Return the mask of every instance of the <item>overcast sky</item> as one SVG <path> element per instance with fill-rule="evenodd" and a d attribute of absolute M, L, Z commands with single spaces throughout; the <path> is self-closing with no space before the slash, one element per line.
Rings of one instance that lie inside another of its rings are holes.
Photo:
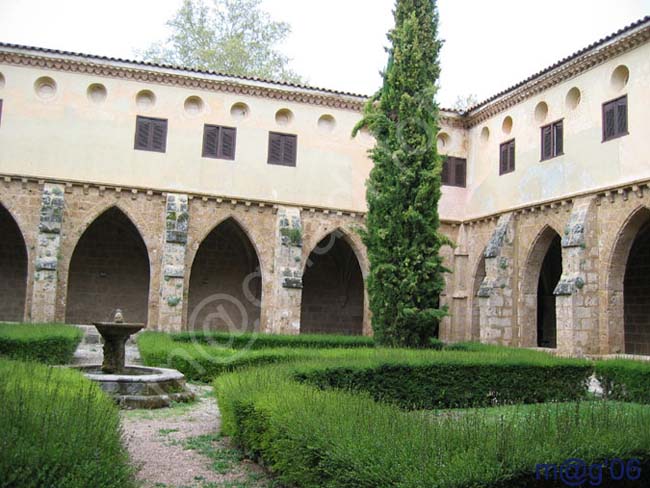
<path fill-rule="evenodd" d="M 547 0 L 540 2 L 525 0 L 438 0 L 440 15 L 440 35 L 445 41 L 441 59 L 442 69 L 439 97 L 442 106 L 451 106 L 459 95 L 476 94 L 480 100 L 502 90 L 598 39 L 650 13 L 650 0 Z M 385 66 L 386 31 L 392 27 L 393 0 L 263 0 L 263 5 L 273 18 L 291 23 L 293 33 L 281 49 L 292 58 L 292 68 L 308 80 L 312 85 L 370 95 L 380 84 L 379 70 Z M 182 0 L 0 0 L 0 41 L 133 59 L 135 49 L 145 48 L 153 41 L 165 38 L 167 33 L 165 23 L 179 7 Z"/>

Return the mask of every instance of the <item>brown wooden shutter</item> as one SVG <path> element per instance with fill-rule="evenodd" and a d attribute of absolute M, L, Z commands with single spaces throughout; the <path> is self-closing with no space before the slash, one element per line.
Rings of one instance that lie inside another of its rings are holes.
<path fill-rule="evenodd" d="M 511 172 L 515 170 L 515 142 L 514 140 L 509 143 L 508 148 L 508 172 Z"/>
<path fill-rule="evenodd" d="M 167 126 L 167 120 L 138 116 L 136 119 L 136 128 L 134 148 L 141 150 L 165 152 L 166 148 Z"/>
<path fill-rule="evenodd" d="M 166 121 L 155 121 L 153 124 L 153 131 L 151 147 L 153 151 L 165 152 L 166 146 L 166 141 L 167 125 Z"/>
<path fill-rule="evenodd" d="M 454 185 L 460 187 L 466 187 L 466 159 L 460 158 L 455 158 Z"/>
<path fill-rule="evenodd" d="M 613 103 L 609 103 L 604 106 L 604 119 L 603 123 L 604 127 L 604 139 L 606 140 L 611 138 L 615 136 L 616 132 L 616 115 L 615 111 L 616 107 Z"/>
<path fill-rule="evenodd" d="M 223 159 L 234 160 L 235 155 L 236 135 L 236 129 L 223 127 L 219 129 L 220 131 L 219 157 Z"/>
<path fill-rule="evenodd" d="M 297 142 L 297 135 L 269 132 L 269 139 L 268 164 L 272 164 L 288 166 L 296 166 Z"/>
<path fill-rule="evenodd" d="M 499 174 L 503 174 L 507 172 L 507 144 L 502 144 L 500 147 L 500 159 Z"/>
<path fill-rule="evenodd" d="M 202 154 L 203 157 L 218 158 L 218 149 L 219 127 L 212 125 L 207 125 L 207 123 L 204 127 L 203 145 Z"/>
<path fill-rule="evenodd" d="M 617 135 L 626 134 L 628 130 L 627 127 L 627 97 L 624 97 L 616 103 L 616 112 L 617 124 L 616 131 Z"/>
<path fill-rule="evenodd" d="M 151 135 L 151 129 L 152 131 L 151 123 L 147 118 L 138 117 L 136 121 L 135 149 L 149 150 L 149 142 Z"/>
<path fill-rule="evenodd" d="M 281 164 L 282 158 L 282 139 L 281 134 L 275 133 L 270 133 L 269 136 L 268 164 Z"/>
<path fill-rule="evenodd" d="M 553 136 L 554 140 L 554 156 L 558 155 L 563 154 L 563 121 L 558 121 L 560 122 L 555 123 L 553 127 L 554 128 L 554 132 Z"/>
<path fill-rule="evenodd" d="M 282 164 L 289 166 L 296 166 L 296 136 L 289 135 L 285 135 L 283 138 L 283 149 Z"/>
<path fill-rule="evenodd" d="M 552 131 L 552 127 L 553 126 L 549 125 L 542 128 L 542 155 L 541 159 L 544 160 L 551 158 L 553 155 L 553 142 L 552 138 L 553 134 Z"/>

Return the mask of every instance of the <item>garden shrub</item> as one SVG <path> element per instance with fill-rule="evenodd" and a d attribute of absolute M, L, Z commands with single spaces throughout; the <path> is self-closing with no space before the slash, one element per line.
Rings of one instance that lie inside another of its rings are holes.
<path fill-rule="evenodd" d="M 499 359 L 495 356 L 477 355 L 467 355 L 462 361 L 457 355 L 439 354 L 421 362 L 409 364 L 401 360 L 394 360 L 375 365 L 361 364 L 343 364 L 331 367 L 316 365 L 296 373 L 295 378 L 315 385 L 321 388 L 338 388 L 369 393 L 375 400 L 390 402 L 407 409 L 460 408 L 519 403 L 539 403 L 544 402 L 578 400 L 586 397 L 588 381 L 592 373 L 592 365 L 582 361 L 559 360 L 546 364 L 540 364 L 513 359 Z"/>
<path fill-rule="evenodd" d="M 596 377 L 600 382 L 603 389 L 603 393 L 608 399 L 650 404 L 650 363 L 643 361 L 616 359 L 612 360 L 596 361 L 595 368 Z"/>
<path fill-rule="evenodd" d="M 234 349 L 248 349 L 291 348 L 349 348 L 374 347 L 374 341 L 373 337 L 345 335 L 326 335 L 310 334 L 288 335 L 257 333 L 241 333 L 233 334 L 226 332 L 185 332 L 172 334 L 172 340 L 182 342 L 192 342 L 226 347 Z"/>
<path fill-rule="evenodd" d="M 293 361 L 310 357 L 309 350 L 299 349 L 278 349 L 244 351 L 195 343 L 175 342 L 169 334 L 150 332 L 145 332 L 138 336 L 137 342 L 143 362 L 147 366 L 172 368 L 182 372 L 189 380 L 209 382 L 220 374 L 242 368 L 259 365 Z"/>
<path fill-rule="evenodd" d="M 561 463 L 568 458 L 580 458 L 591 463 L 614 457 L 648 460 L 650 441 L 650 406 L 600 401 L 525 405 L 470 410 L 409 412 L 390 404 L 374 401 L 367 394 L 334 389 L 324 390 L 292 380 L 297 370 L 316 366 L 312 362 L 244 370 L 219 376 L 214 382 L 222 418 L 223 433 L 229 435 L 252 457 L 263 461 L 278 477 L 280 482 L 305 488 L 328 487 L 466 487 L 540 486 L 533 476 L 538 463 Z"/>
<path fill-rule="evenodd" d="M 66 488 L 91 487 L 117 488 L 134 486 L 128 455 L 122 444 L 118 410 L 111 399 L 80 373 L 70 369 L 49 367 L 44 365 L 0 359 L 0 483 L 0 487 L 41 487 Z"/>
<path fill-rule="evenodd" d="M 49 324 L 0 324 L 0 355 L 19 360 L 31 360 L 51 364 L 67 364 L 71 362 L 75 351 L 82 338 L 83 333 L 79 328 L 67 325 Z"/>

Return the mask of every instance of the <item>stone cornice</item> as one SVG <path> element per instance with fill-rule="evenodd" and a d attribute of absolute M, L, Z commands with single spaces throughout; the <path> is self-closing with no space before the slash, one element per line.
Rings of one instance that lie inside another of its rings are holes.
<path fill-rule="evenodd" d="M 575 200 L 587 197 L 594 197 L 596 205 L 600 205 L 604 201 L 612 203 L 618 198 L 626 200 L 631 196 L 641 198 L 645 192 L 650 192 L 650 178 L 644 178 L 624 183 L 620 183 L 604 187 L 595 188 L 552 199 L 534 202 L 514 207 L 511 207 L 500 211 L 476 217 L 472 217 L 465 219 L 462 223 L 466 225 L 472 225 L 492 221 L 496 221 L 502 214 L 512 213 L 516 216 L 531 213 L 552 211 L 556 212 L 572 210 L 571 209 Z"/>
<path fill-rule="evenodd" d="M 534 76 L 511 89 L 493 97 L 483 104 L 472 110 L 465 116 L 467 127 L 473 127 L 501 112 L 565 81 L 573 78 L 613 58 L 638 47 L 650 40 L 650 22 L 646 21 L 632 31 L 592 49 L 588 49 L 583 53 L 569 57 L 567 60 L 559 62 L 556 66 L 541 74 Z"/>
<path fill-rule="evenodd" d="M 148 199 L 159 198 L 165 201 L 168 194 L 187 194 L 189 200 L 207 203 L 211 201 L 219 205 L 229 205 L 233 207 L 242 206 L 245 210 L 256 209 L 260 211 L 271 209 L 275 212 L 279 206 L 288 206 L 298 208 L 302 211 L 324 213 L 322 214 L 343 215 L 360 219 L 365 218 L 365 212 L 341 208 L 317 206 L 292 202 L 274 201 L 204 193 L 182 191 L 178 190 L 146 188 L 129 185 L 124 185 L 64 179 L 36 176 L 30 176 L 2 173 L 0 177 L 0 184 L 8 185 L 13 183 L 18 183 L 25 187 L 29 184 L 43 185 L 47 183 L 63 185 L 66 193 L 72 192 L 74 188 L 81 189 L 85 194 L 92 190 L 97 190 L 101 196 L 108 192 L 114 192 L 118 198 L 144 198 Z"/>
<path fill-rule="evenodd" d="M 57 55 L 34 54 L 16 51 L 4 50 L 0 47 L 0 64 L 7 64 L 11 65 L 95 75 L 132 81 L 175 86 L 186 88 L 222 92 L 316 105 L 334 108 L 361 111 L 366 101 L 365 97 L 335 93 L 323 90 L 294 87 L 287 85 L 264 82 L 220 76 L 216 79 L 206 74 L 187 72 L 177 72 L 173 69 L 165 69 L 144 65 L 92 61 L 92 58 L 74 58 Z"/>

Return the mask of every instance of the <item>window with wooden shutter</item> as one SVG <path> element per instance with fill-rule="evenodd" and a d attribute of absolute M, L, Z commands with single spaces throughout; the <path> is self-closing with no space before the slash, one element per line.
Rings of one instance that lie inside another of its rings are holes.
<path fill-rule="evenodd" d="M 560 120 L 541 128 L 541 160 L 544 161 L 558 156 L 563 154 L 563 121 Z"/>
<path fill-rule="evenodd" d="M 296 166 L 297 142 L 297 135 L 286 134 L 274 132 L 269 132 L 268 164 L 288 166 Z"/>
<path fill-rule="evenodd" d="M 626 135 L 628 134 L 628 118 L 627 95 L 603 104 L 603 141 L 605 141 Z"/>
<path fill-rule="evenodd" d="M 232 128 L 205 124 L 204 129 L 202 155 L 204 157 L 231 160 L 235 160 L 236 134 L 236 129 Z"/>
<path fill-rule="evenodd" d="M 166 152 L 167 124 L 167 120 L 147 117 L 137 116 L 134 148 L 140 150 L 162 152 Z"/>
<path fill-rule="evenodd" d="M 441 177 L 443 185 L 449 186 L 466 187 L 466 158 L 450 157 L 443 156 L 443 164 Z"/>
<path fill-rule="evenodd" d="M 499 173 L 500 175 L 508 173 L 513 172 L 515 168 L 515 139 L 505 142 L 500 145 L 500 150 Z"/>

